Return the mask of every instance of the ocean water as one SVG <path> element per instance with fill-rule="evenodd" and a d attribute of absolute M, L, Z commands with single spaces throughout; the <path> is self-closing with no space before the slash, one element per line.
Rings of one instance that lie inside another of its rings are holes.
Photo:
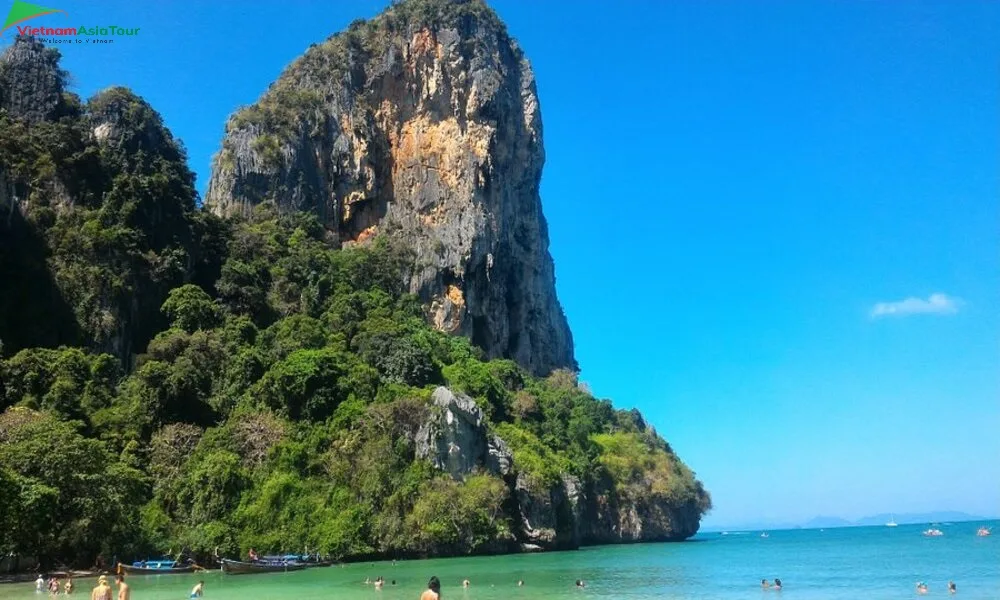
<path fill-rule="evenodd" d="M 205 600 L 417 600 L 431 575 L 441 578 L 443 600 L 576 599 L 592 598 L 806 600 L 824 598 L 891 599 L 916 597 L 915 582 L 924 580 L 930 588 L 926 598 L 948 598 L 947 582 L 954 579 L 961 599 L 1000 599 L 1000 522 L 991 522 L 993 536 L 980 538 L 974 534 L 981 523 L 939 524 L 944 536 L 933 539 L 920 535 L 925 526 L 913 526 L 777 531 L 762 539 L 759 532 L 736 534 L 703 533 L 690 542 L 596 547 L 570 552 L 354 564 L 287 573 L 233 576 L 215 571 L 197 575 L 130 576 L 134 600 L 183 600 L 198 579 L 205 579 Z M 0 585 L 0 600 L 39 600 L 31 584 Z M 782 591 L 762 591 L 759 580 L 781 578 L 785 587 Z M 77 580 L 77 595 L 86 600 L 94 579 Z M 380 592 L 362 581 L 384 576 L 387 586 Z M 587 581 L 584 589 L 574 588 L 577 578 Z M 460 584 L 465 577 L 472 583 L 467 590 Z M 524 587 L 515 586 L 518 579 L 524 579 Z"/>

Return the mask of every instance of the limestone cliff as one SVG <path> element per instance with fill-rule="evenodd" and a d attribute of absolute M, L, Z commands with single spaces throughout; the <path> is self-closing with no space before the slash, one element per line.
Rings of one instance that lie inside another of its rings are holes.
<path fill-rule="evenodd" d="M 0 215 L 0 280 L 15 282 L 0 291 L 0 309 L 19 318 L 0 322 L 0 337 L 10 351 L 24 347 L 29 339 L 49 345 L 85 343 L 88 347 L 113 354 L 127 366 L 144 347 L 163 318 L 159 310 L 169 290 L 191 278 L 195 259 L 194 232 L 196 225 L 194 179 L 182 147 L 149 104 L 125 88 L 111 88 L 98 93 L 86 103 L 65 90 L 66 73 L 59 68 L 60 53 L 31 36 L 20 36 L 0 54 Z"/>
<path fill-rule="evenodd" d="M 556 295 L 546 222 L 542 213 L 539 184 L 544 158 L 539 102 L 530 65 L 495 14 L 479 0 L 406 0 L 368 22 L 355 22 L 348 30 L 312 47 L 284 71 L 257 103 L 236 113 L 229 121 L 220 152 L 216 156 L 205 204 L 221 216 L 246 213 L 262 202 L 272 202 L 285 211 L 312 211 L 319 215 L 334 243 L 359 243 L 381 233 L 400 238 L 416 255 L 408 285 L 425 302 L 430 320 L 439 329 L 469 337 L 491 357 L 510 357 L 538 375 L 575 364 L 571 334 Z"/>
<path fill-rule="evenodd" d="M 0 54 L 0 110 L 4 110 L 11 116 L 30 122 L 36 122 L 54 118 L 58 113 L 63 100 L 63 75 L 58 66 L 60 56 L 58 50 L 47 48 L 35 38 L 18 36 L 14 43 Z"/>
<path fill-rule="evenodd" d="M 507 510 L 521 549 L 571 549 L 583 545 L 688 539 L 698 531 L 701 516 L 710 502 L 700 483 L 690 479 L 694 486 L 691 494 L 668 496 L 655 493 L 655 468 L 643 474 L 640 483 L 624 486 L 608 471 L 601 469 L 585 475 L 585 481 L 569 473 L 561 473 L 557 480 L 544 485 L 532 481 L 527 464 L 521 464 L 504 439 L 490 432 L 482 411 L 473 399 L 440 386 L 432 394 L 431 410 L 427 419 L 419 428 L 415 441 L 416 458 L 430 461 L 432 465 L 458 479 L 479 471 L 485 471 L 504 478 L 513 501 Z M 676 473 L 677 478 L 688 479 L 685 473 Z"/>

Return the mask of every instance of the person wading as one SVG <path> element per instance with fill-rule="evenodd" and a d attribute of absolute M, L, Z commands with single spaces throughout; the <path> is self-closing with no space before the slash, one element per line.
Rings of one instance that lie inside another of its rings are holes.
<path fill-rule="evenodd" d="M 117 574 L 115 579 L 116 583 L 119 587 L 118 596 L 118 600 L 130 600 L 130 587 L 125 582 L 123 573 Z"/>
<path fill-rule="evenodd" d="M 108 583 L 106 576 L 102 575 L 98 579 L 98 584 L 93 590 L 91 596 L 91 600 L 112 600 L 112 589 Z"/>
<path fill-rule="evenodd" d="M 440 588 L 440 581 L 436 576 L 432 576 L 428 583 L 428 589 L 422 593 L 420 600 L 440 600 L 441 595 Z"/>

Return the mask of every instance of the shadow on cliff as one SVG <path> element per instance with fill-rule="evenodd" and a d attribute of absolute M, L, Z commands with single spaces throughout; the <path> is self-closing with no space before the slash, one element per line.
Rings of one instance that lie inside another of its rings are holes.
<path fill-rule="evenodd" d="M 14 206 L 0 203 L 0 292 L 0 356 L 9 356 L 26 347 L 53 347 L 80 343 L 80 332 L 72 308 L 64 299 L 54 280 L 46 262 L 47 248 L 43 239 L 33 224 L 26 220 Z"/>

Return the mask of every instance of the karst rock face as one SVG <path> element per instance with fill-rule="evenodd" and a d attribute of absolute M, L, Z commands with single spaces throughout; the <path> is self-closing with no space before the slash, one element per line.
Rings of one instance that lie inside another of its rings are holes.
<path fill-rule="evenodd" d="M 556 295 L 554 269 L 539 192 L 544 155 L 540 109 L 531 67 L 496 15 L 479 0 L 408 0 L 313 47 L 287 68 L 255 104 L 236 113 L 228 122 L 221 150 L 216 157 L 205 203 L 221 215 L 246 214 L 259 204 L 270 201 L 284 211 L 312 211 L 321 219 L 334 243 L 362 243 L 381 233 L 403 242 L 415 258 L 408 285 L 425 303 L 430 321 L 441 330 L 467 336 L 491 357 L 509 357 L 536 374 L 576 367 L 570 330 Z"/>
<path fill-rule="evenodd" d="M 63 83 L 58 64 L 60 54 L 57 50 L 47 48 L 38 40 L 33 37 L 17 36 L 14 43 L 0 54 L 0 109 L 6 110 L 10 116 L 32 123 L 52 119 L 57 116 L 62 102 Z"/>

